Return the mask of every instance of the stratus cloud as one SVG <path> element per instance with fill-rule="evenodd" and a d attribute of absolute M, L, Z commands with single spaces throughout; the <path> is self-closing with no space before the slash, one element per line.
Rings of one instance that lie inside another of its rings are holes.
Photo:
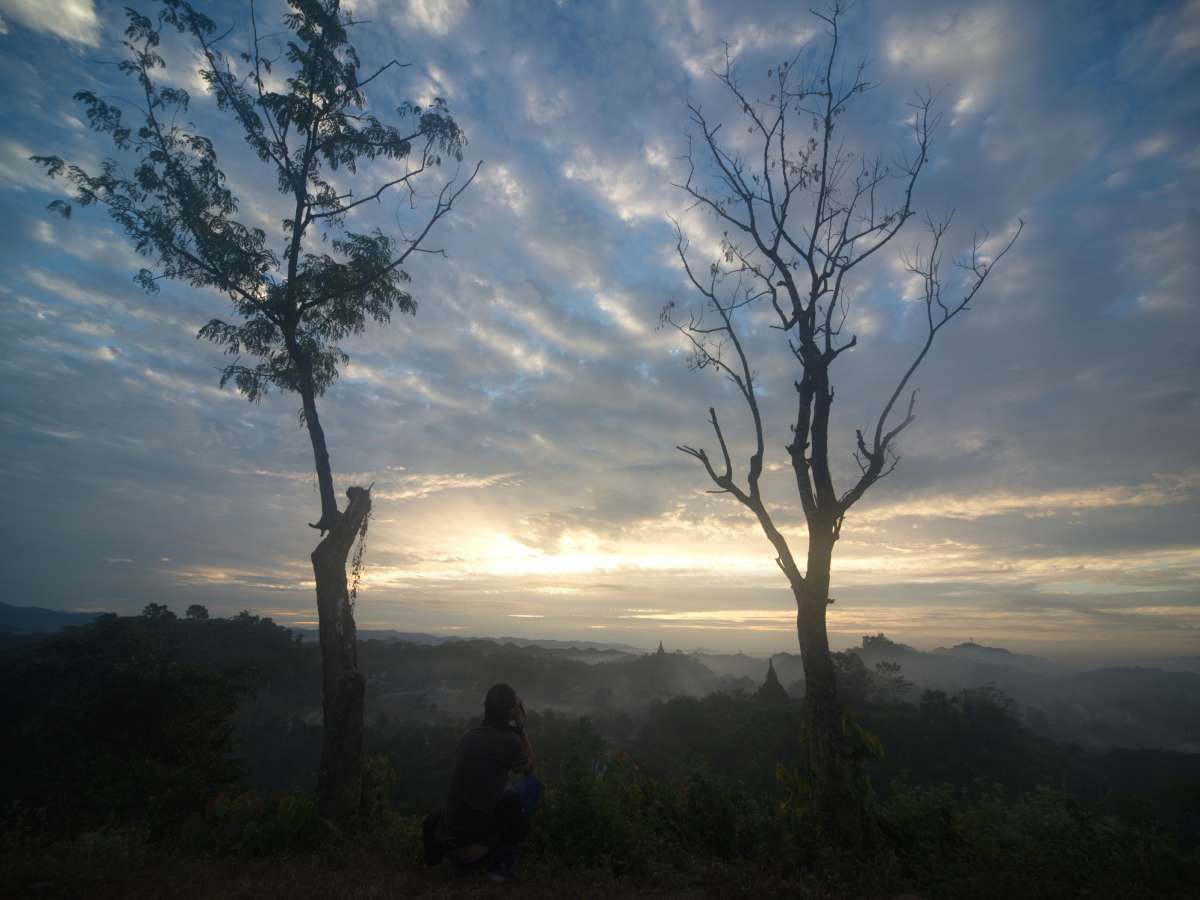
<path fill-rule="evenodd" d="M 900 517 L 975 519 L 1015 513 L 1034 518 L 1074 512 L 1122 507 L 1137 508 L 1150 508 L 1194 501 L 1200 491 L 1200 473 L 1191 472 L 1177 475 L 1163 476 L 1144 484 L 1129 486 L 1114 485 L 1093 488 L 1057 490 L 1036 493 L 988 492 L 976 494 L 937 495 L 881 505 L 865 506 L 854 514 L 855 521 L 871 523 L 885 522 Z"/>
<path fill-rule="evenodd" d="M 456 474 L 412 474 L 390 479 L 388 484 L 396 486 L 373 492 L 377 500 L 389 500 L 419 499 L 448 490 L 469 489 L 481 489 L 502 486 L 519 486 L 520 482 L 514 473 L 504 473 L 486 476 L 473 476 L 462 473 Z"/>
<path fill-rule="evenodd" d="M 51 191 L 55 190 L 54 183 L 47 178 L 42 170 L 30 163 L 31 150 L 21 142 L 11 139 L 2 139 L 0 143 L 0 187 L 28 190 Z"/>
<path fill-rule="evenodd" d="M 1186 0 L 1179 3 L 1167 5 L 1159 12 L 1140 30 L 1131 37 L 1123 53 L 1123 61 L 1132 69 L 1160 67 L 1185 64 L 1193 61 L 1200 52 L 1200 0 Z"/>
<path fill-rule="evenodd" d="M 100 24 L 92 0 L 0 0 L 0 15 L 32 30 L 51 34 L 69 41 L 95 47 L 100 45 Z"/>
<path fill-rule="evenodd" d="M 502 473 L 480 476 L 463 473 L 419 473 L 397 474 L 403 467 L 389 467 L 383 473 L 376 475 L 364 472 L 337 473 L 338 480 L 348 483 L 374 483 L 373 497 L 378 501 L 390 501 L 423 498 L 446 491 L 520 486 L 521 482 L 516 473 Z M 315 477 L 311 471 L 231 468 L 225 470 L 229 474 L 263 479 L 268 478 L 303 484 L 311 483 Z"/>
<path fill-rule="evenodd" d="M 634 158 L 626 162 L 615 163 L 602 161 L 591 147 L 583 146 L 577 148 L 573 157 L 565 163 L 561 172 L 567 180 L 588 185 L 625 223 L 646 219 L 660 219 L 667 205 L 666 188 L 660 173 L 646 167 L 647 160 Z"/>
<path fill-rule="evenodd" d="M 1193 214 L 1188 219 L 1159 228 L 1142 230 L 1135 235 L 1131 243 L 1129 260 L 1142 277 L 1138 281 L 1147 287 L 1137 298 L 1138 306 L 1149 312 L 1178 311 L 1196 307 L 1200 293 L 1200 266 L 1194 249 L 1200 241 L 1200 217 Z"/>
<path fill-rule="evenodd" d="M 420 27 L 435 34 L 442 35 L 449 33 L 461 19 L 468 6 L 466 0 L 409 0 L 408 7 L 409 17 Z"/>
<path fill-rule="evenodd" d="M 304 590 L 311 582 L 311 573 L 306 576 L 303 567 L 277 568 L 270 570 L 253 570 L 200 565 L 196 566 L 183 566 L 170 569 L 169 576 L 177 585 L 193 587 L 239 587 L 275 591 Z"/>

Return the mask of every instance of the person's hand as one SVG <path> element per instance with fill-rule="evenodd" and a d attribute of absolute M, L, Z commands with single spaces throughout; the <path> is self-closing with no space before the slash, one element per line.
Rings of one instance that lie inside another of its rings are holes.
<path fill-rule="evenodd" d="M 523 727 L 526 721 L 527 715 L 523 700 L 518 698 L 513 710 L 513 720 L 516 725 Z"/>

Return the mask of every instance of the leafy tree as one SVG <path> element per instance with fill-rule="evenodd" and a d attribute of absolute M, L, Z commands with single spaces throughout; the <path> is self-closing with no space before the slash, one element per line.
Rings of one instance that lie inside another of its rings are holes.
<path fill-rule="evenodd" d="M 899 702 L 914 686 L 912 681 L 904 677 L 899 664 L 891 661 L 881 661 L 875 664 L 875 694 L 881 701 L 894 703 Z"/>
<path fill-rule="evenodd" d="M 176 615 L 164 604 L 151 602 L 145 606 L 141 614 L 143 618 L 154 621 L 172 621 L 176 619 Z"/>
<path fill-rule="evenodd" d="M 976 298 L 990 272 L 1016 240 L 1015 234 L 989 258 L 978 236 L 961 267 L 961 294 L 943 282 L 942 257 L 950 219 L 928 219 L 932 239 L 926 252 L 908 260 L 908 270 L 923 283 L 926 332 L 910 364 L 886 396 L 873 427 L 857 433 L 855 456 L 860 474 L 842 491 L 835 487 L 829 440 L 834 396 L 832 369 L 858 341 L 841 337 L 852 279 L 861 265 L 892 243 L 915 213 L 913 192 L 925 167 L 937 120 L 930 97 L 918 98 L 911 111 L 912 147 L 907 160 L 895 170 L 876 157 L 856 153 L 842 138 L 842 117 L 873 84 L 864 78 L 864 65 L 841 66 L 839 25 L 845 5 L 837 0 L 827 13 L 814 13 L 826 25 L 827 51 L 809 69 L 799 56 L 768 71 L 768 99 L 759 99 L 739 82 L 730 58 L 717 77 L 740 113 L 737 129 L 710 122 L 697 105 L 689 106 L 696 150 L 687 153 L 688 173 L 681 187 L 694 206 L 711 215 L 723 233 L 720 259 L 700 264 L 677 225 L 677 251 L 687 277 L 700 298 L 700 310 L 683 314 L 670 302 L 662 317 L 691 343 L 693 368 L 718 371 L 735 385 L 750 419 L 753 445 L 744 482 L 736 476 L 729 446 L 714 407 L 708 411 L 720 453 L 684 445 L 677 448 L 698 460 L 719 491 L 731 495 L 755 516 L 794 595 L 806 686 L 806 741 L 813 821 L 826 834 L 857 844 L 873 833 L 873 823 L 854 773 L 854 742 L 838 695 L 836 666 L 829 647 L 826 625 L 832 555 L 847 513 L 872 485 L 895 470 L 897 438 L 914 420 L 916 391 L 909 393 L 913 376 L 944 327 Z M 750 310 L 762 309 L 772 318 L 784 359 L 795 368 L 796 411 L 786 449 L 807 527 L 807 550 L 802 556 L 778 526 L 760 486 L 766 450 L 764 418 L 758 376 L 739 320 Z"/>
<path fill-rule="evenodd" d="M 185 615 L 188 620 L 199 621 L 206 621 L 210 618 L 208 609 L 204 606 L 199 604 L 192 604 L 186 610 Z"/>
<path fill-rule="evenodd" d="M 0 655 L 0 705 L 6 725 L 6 739 L 0 748 L 0 799 L 7 810 L 17 803 L 31 809 L 43 809 L 52 828 L 94 827 L 107 821 L 143 819 L 156 831 L 179 823 L 239 776 L 239 766 L 233 762 L 232 719 L 245 686 L 236 678 L 179 658 L 171 633 L 174 617 L 122 618 L 104 615 L 91 624 L 35 640 Z"/>
<path fill-rule="evenodd" d="M 397 124 L 384 123 L 367 103 L 366 86 L 401 67 L 394 59 L 365 74 L 348 32 L 357 23 L 341 11 L 339 0 L 291 0 L 283 19 L 286 47 L 271 57 L 272 44 L 259 35 L 251 4 L 251 35 L 236 61 L 226 54 L 214 22 L 182 0 L 163 0 L 156 19 L 129 9 L 120 71 L 136 85 L 136 122 L 125 121 L 126 107 L 86 90 L 76 93 L 91 129 L 108 136 L 131 169 L 109 158 L 94 172 L 52 156 L 34 157 L 51 175 L 66 177 L 80 206 L 103 205 L 150 264 L 135 279 L 151 293 L 164 278 L 219 291 L 231 301 L 231 316 L 205 323 L 199 335 L 220 345 L 231 358 L 221 377 L 253 402 L 272 389 L 300 394 L 302 420 L 311 441 L 321 503 L 317 527 L 323 538 L 313 553 L 323 664 L 324 741 L 318 787 L 322 813 L 335 816 L 355 809 L 360 800 L 363 682 L 357 663 L 352 599 L 345 564 L 356 536 L 364 533 L 371 505 L 369 489 L 350 487 L 348 508 L 338 509 L 328 448 L 316 403 L 349 358 L 338 342 L 364 330 L 369 321 L 386 323 L 394 312 L 416 312 L 405 265 L 419 252 L 431 252 L 426 240 L 479 171 L 441 182 L 432 206 L 396 238 L 377 229 L 354 231 L 347 222 L 357 208 L 390 192 L 406 191 L 417 209 L 418 190 L 445 160 L 461 163 L 465 136 L 440 98 L 426 108 L 407 101 L 396 110 Z M 193 41 L 203 62 L 201 73 L 220 110 L 232 118 L 283 198 L 288 211 L 276 238 L 237 219 L 240 202 L 229 188 L 212 140 L 187 123 L 188 92 L 154 81 L 165 62 L 158 50 L 163 28 L 173 28 Z M 347 186 L 362 165 L 385 162 L 391 174 L 361 195 Z M 71 205 L 57 200 L 52 207 L 69 216 Z"/>

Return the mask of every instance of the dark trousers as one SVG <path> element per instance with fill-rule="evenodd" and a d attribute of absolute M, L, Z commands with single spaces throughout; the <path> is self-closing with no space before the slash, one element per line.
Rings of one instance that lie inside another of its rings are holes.
<path fill-rule="evenodd" d="M 530 832 L 530 818 L 537 806 L 542 790 L 542 783 L 531 774 L 525 774 L 511 788 L 505 791 L 495 809 L 494 817 L 495 829 L 501 846 L 515 847 L 526 839 Z"/>

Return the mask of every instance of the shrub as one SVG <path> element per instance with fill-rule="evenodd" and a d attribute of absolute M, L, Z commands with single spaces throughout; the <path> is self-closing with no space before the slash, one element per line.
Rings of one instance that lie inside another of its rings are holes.
<path fill-rule="evenodd" d="M 1158 831 L 1108 817 L 1060 792 L 1042 788 L 1011 799 L 998 791 L 973 801 L 945 784 L 926 788 L 900 788 L 882 808 L 913 881 L 923 887 L 953 896 L 1004 897 L 1112 896 L 1129 897 L 1193 896 L 1194 885 L 1200 882 L 1200 854 Z"/>

